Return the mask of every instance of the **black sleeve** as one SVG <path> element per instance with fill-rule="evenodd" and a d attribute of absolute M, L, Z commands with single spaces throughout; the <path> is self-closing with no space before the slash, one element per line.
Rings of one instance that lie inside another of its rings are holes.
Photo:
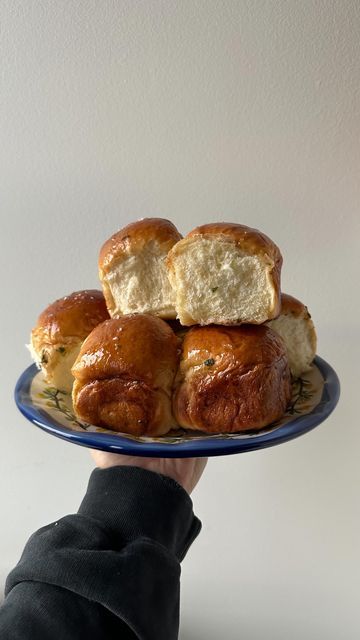
<path fill-rule="evenodd" d="M 28 541 L 18 564 L 8 576 L 5 592 L 6 598 L 0 610 L 0 640 L 40 639 L 73 640 L 87 638 L 108 639 L 174 640 L 178 637 L 180 563 L 190 545 L 200 531 L 200 521 L 193 515 L 191 498 L 176 482 L 167 477 L 135 467 L 119 467 L 102 470 L 97 469 L 91 474 L 87 492 L 77 514 L 67 516 L 37 531 Z"/>

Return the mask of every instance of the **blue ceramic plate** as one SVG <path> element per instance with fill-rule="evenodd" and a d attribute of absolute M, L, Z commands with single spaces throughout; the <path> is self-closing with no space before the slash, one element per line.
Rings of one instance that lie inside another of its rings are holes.
<path fill-rule="evenodd" d="M 15 401 L 22 414 L 32 423 L 51 434 L 76 444 L 96 449 L 138 456 L 163 457 L 192 457 L 226 455 L 260 449 L 279 444 L 297 437 L 311 430 L 325 420 L 334 409 L 339 399 L 340 387 L 338 378 L 334 370 L 324 360 L 317 356 L 310 372 L 293 382 L 293 392 L 291 405 L 281 420 L 259 431 L 236 434 L 219 434 L 211 435 L 196 431 L 185 431 L 181 429 L 160 437 L 135 437 L 86 424 L 76 419 L 69 394 L 50 386 L 44 381 L 42 373 L 33 365 L 26 369 L 19 379 L 15 389 Z"/>

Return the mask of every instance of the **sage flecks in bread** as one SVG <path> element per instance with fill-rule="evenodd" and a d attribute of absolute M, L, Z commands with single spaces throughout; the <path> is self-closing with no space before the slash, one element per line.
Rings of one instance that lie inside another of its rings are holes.
<path fill-rule="evenodd" d="M 122 229 L 112 236 L 102 247 L 99 259 L 99 274 L 110 315 L 114 317 L 134 313 L 149 313 L 164 318 L 175 318 L 176 314 L 174 306 L 175 297 L 169 282 L 165 261 L 167 255 L 172 246 L 182 237 L 173 224 L 168 220 L 157 218 L 148 218 L 132 223 Z"/>
<path fill-rule="evenodd" d="M 267 323 L 269 326 L 281 336 L 285 343 L 291 372 L 294 377 L 300 376 L 301 374 L 310 370 L 312 362 L 316 354 L 317 339 L 314 324 L 306 306 L 302 302 L 287 294 L 282 294 L 281 299 L 281 312 L 278 318 Z"/>
<path fill-rule="evenodd" d="M 163 435 L 176 425 L 171 410 L 171 398 L 173 381 L 178 365 L 178 340 L 170 327 L 162 319 L 142 313 L 109 320 L 97 327 L 88 337 L 84 343 L 72 370 L 75 380 L 73 387 L 73 404 L 76 415 L 81 419 L 89 423 L 114 430 L 135 435 Z"/>
<path fill-rule="evenodd" d="M 173 411 L 180 426 L 209 433 L 236 432 L 259 429 L 268 425 L 282 416 L 291 397 L 291 378 L 284 344 L 281 338 L 267 326 L 242 325 L 237 327 L 214 326 L 202 327 L 192 327 L 184 336 L 181 361 L 176 383 L 176 389 L 173 400 Z"/>
<path fill-rule="evenodd" d="M 260 324 L 277 316 L 280 310 L 280 275 L 282 259 L 279 249 L 268 237 L 256 230 L 242 225 L 230 223 L 215 223 L 197 227 L 181 240 L 170 250 L 167 261 L 170 281 L 175 293 L 175 306 L 179 320 L 184 325 L 200 324 L 205 325 L 213 323 L 227 325 L 246 323 Z"/>
<path fill-rule="evenodd" d="M 48 306 L 39 316 L 36 326 L 32 331 L 29 348 L 36 363 L 43 371 L 46 382 L 59 389 L 67 391 L 71 391 L 73 380 L 71 368 L 79 352 L 82 343 L 95 326 L 109 318 L 104 297 L 101 291 L 93 290 L 75 292 L 56 301 Z"/>

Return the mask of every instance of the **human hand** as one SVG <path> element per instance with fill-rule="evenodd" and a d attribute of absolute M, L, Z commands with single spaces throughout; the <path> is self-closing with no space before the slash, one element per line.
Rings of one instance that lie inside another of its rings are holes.
<path fill-rule="evenodd" d="M 177 482 L 190 494 L 197 484 L 204 470 L 207 463 L 207 458 L 157 458 L 139 457 L 110 453 L 98 450 L 92 450 L 91 454 L 96 466 L 103 469 L 115 466 L 135 466 L 159 473 L 172 478 Z"/>

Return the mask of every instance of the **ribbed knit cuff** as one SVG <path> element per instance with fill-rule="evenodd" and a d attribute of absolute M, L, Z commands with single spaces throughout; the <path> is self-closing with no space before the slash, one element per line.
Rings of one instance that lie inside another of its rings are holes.
<path fill-rule="evenodd" d="M 183 559 L 189 547 L 200 531 L 201 523 L 193 512 L 191 499 L 184 489 L 169 477 L 137 467 L 115 466 L 107 469 L 95 469 L 90 476 L 87 492 L 80 506 L 78 513 L 96 520 L 122 540 L 131 541 L 141 537 L 149 538 L 163 545 L 179 559 Z"/>

